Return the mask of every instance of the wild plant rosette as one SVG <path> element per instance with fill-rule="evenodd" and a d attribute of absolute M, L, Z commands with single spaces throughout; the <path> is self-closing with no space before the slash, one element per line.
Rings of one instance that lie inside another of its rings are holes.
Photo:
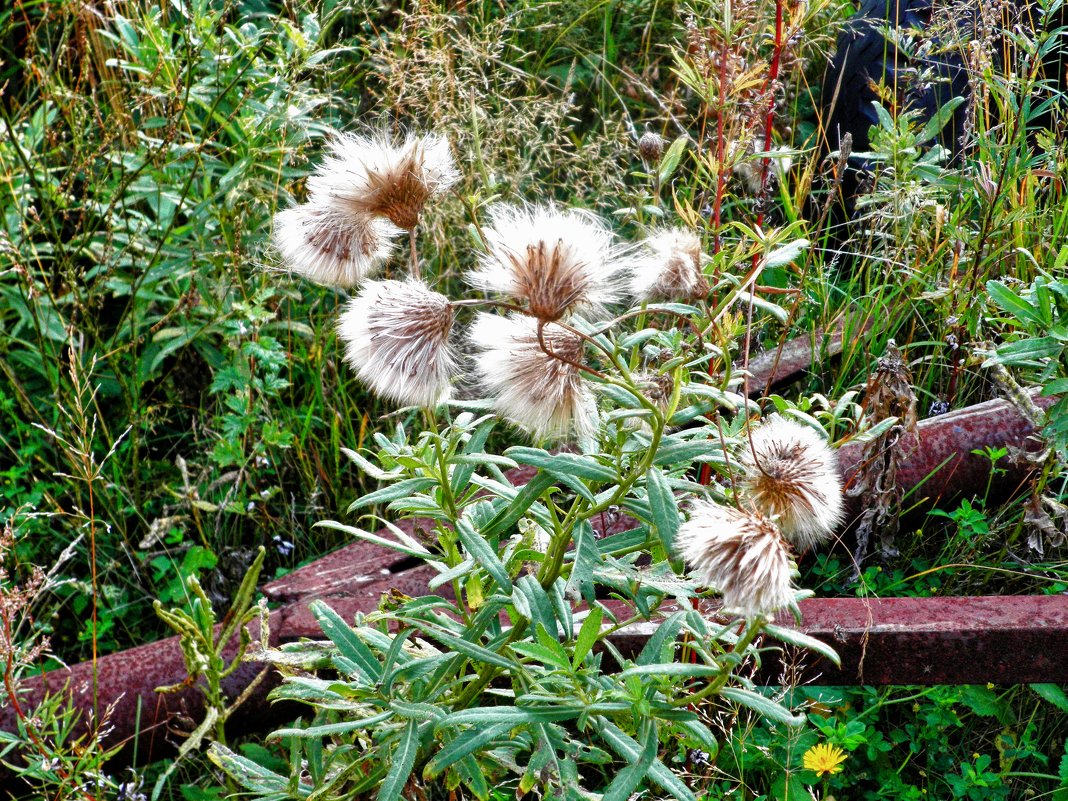
<path fill-rule="evenodd" d="M 551 204 L 496 203 L 482 210 L 465 201 L 482 249 L 470 254 L 469 295 L 409 270 L 420 263 L 415 233 L 426 201 L 461 184 L 443 140 L 410 136 L 398 144 L 376 135 L 339 138 L 311 185 L 307 224 L 283 210 L 276 219 L 278 251 L 290 269 L 308 279 L 356 287 L 336 326 L 347 361 L 366 388 L 401 407 L 393 435 L 374 434 L 374 447 L 345 454 L 382 487 L 351 504 L 364 518 L 320 525 L 422 560 L 435 571 L 425 597 L 390 596 L 375 610 L 346 621 L 324 599 L 311 603 L 327 640 L 287 645 L 265 655 L 287 678 L 272 698 L 300 701 L 314 708 L 312 719 L 274 734 L 291 744 L 292 774 L 276 774 L 216 745 L 210 753 L 233 777 L 260 798 L 327 793 L 332 798 L 424 798 L 435 784 L 485 799 L 498 787 L 565 798 L 627 799 L 640 788 L 685 801 L 696 795 L 668 758 L 692 748 L 714 755 L 719 743 L 703 704 L 734 704 L 791 726 L 801 722 L 769 689 L 758 687 L 738 669 L 749 660 L 758 637 L 770 635 L 836 659 L 827 646 L 769 622 L 809 593 L 795 587 L 795 549 L 829 539 L 842 514 L 833 452 L 814 429 L 781 416 L 761 424 L 758 407 L 741 394 L 742 375 L 729 369 L 739 303 L 755 304 L 751 264 L 706 274 L 700 234 L 677 227 L 649 231 L 645 241 L 626 245 L 592 213 Z M 772 234 L 759 243 L 759 264 L 785 263 L 807 243 Z M 618 648 L 612 635 L 629 625 L 656 619 L 656 631 L 636 653 Z M 368 235 L 367 258 L 342 264 L 323 245 Z M 402 227 L 412 232 L 410 258 L 390 262 L 381 244 Z M 709 464 L 714 479 L 706 487 L 694 479 L 698 465 Z M 392 521 L 417 519 L 414 535 Z M 327 219 L 346 229 L 336 235 L 321 227 Z M 811 464 L 820 468 L 814 485 L 805 484 Z M 369 281 L 371 262 L 387 276 Z M 499 453 L 487 444 L 517 441 Z M 694 601 L 708 597 L 706 613 Z"/>

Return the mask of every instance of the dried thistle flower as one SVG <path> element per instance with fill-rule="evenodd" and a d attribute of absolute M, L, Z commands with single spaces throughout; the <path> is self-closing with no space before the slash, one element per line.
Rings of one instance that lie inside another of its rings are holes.
<path fill-rule="evenodd" d="M 698 500 L 692 503 L 689 519 L 679 528 L 678 549 L 700 581 L 718 590 L 723 596 L 724 612 L 740 614 L 747 618 L 770 614 L 790 604 L 794 597 L 791 579 L 791 565 L 787 547 L 774 523 L 759 513 L 743 511 L 711 502 Z"/>
<path fill-rule="evenodd" d="M 539 438 L 557 438 L 572 435 L 580 438 L 592 435 L 596 413 L 595 403 L 577 365 L 583 357 L 583 342 L 580 337 L 556 325 L 543 324 L 541 342 L 538 336 L 538 322 L 523 315 L 502 316 L 482 313 L 478 315 L 470 333 L 471 342 L 479 352 L 475 364 L 482 385 L 494 397 L 496 409 L 506 418 Z"/>
<path fill-rule="evenodd" d="M 348 304 L 338 323 L 338 334 L 345 344 L 346 358 L 360 379 L 379 395 L 405 405 L 434 406 L 447 398 L 450 392 L 450 382 L 455 366 L 448 339 L 453 322 L 453 309 L 448 297 L 431 290 L 419 280 L 386 280 L 368 282 Z"/>
<path fill-rule="evenodd" d="M 747 499 L 763 514 L 776 520 L 783 536 L 796 547 L 803 550 L 822 545 L 833 535 L 843 516 L 842 483 L 838 472 L 836 455 L 813 429 L 778 415 L 772 415 L 759 427 L 752 431 L 751 445 L 747 442 L 740 457 L 746 473 L 741 485 Z"/>
<path fill-rule="evenodd" d="M 336 137 L 331 144 L 331 151 L 318 171 L 308 181 L 312 197 L 330 204 L 342 214 L 356 216 L 385 217 L 402 230 L 411 230 L 416 227 L 426 203 L 431 197 L 444 193 L 459 180 L 460 176 L 453 162 L 447 140 L 441 136 L 430 134 L 419 137 L 410 134 L 401 145 L 393 145 L 385 134 L 369 136 L 343 134 Z"/>
<path fill-rule="evenodd" d="M 278 212 L 274 219 L 273 241 L 290 270 L 313 282 L 328 286 L 347 288 L 357 284 L 372 272 L 377 263 L 388 257 L 392 249 L 391 238 L 399 235 L 399 230 L 388 221 L 344 212 L 319 202 L 312 202 Z"/>
<path fill-rule="evenodd" d="M 632 294 L 641 301 L 685 301 L 696 300 L 707 296 L 710 287 L 702 271 L 703 254 L 700 239 L 692 232 L 679 228 L 660 230 L 644 241 L 644 252 L 632 269 L 630 287 Z"/>
<path fill-rule="evenodd" d="M 647 131 L 639 138 L 638 145 L 639 154 L 643 162 L 647 165 L 654 165 L 658 164 L 664 153 L 666 142 L 665 138 L 654 132 Z"/>
<path fill-rule="evenodd" d="M 519 207 L 499 203 L 490 210 L 491 225 L 485 230 L 488 250 L 478 269 L 468 274 L 468 281 L 478 288 L 507 295 L 526 303 L 528 313 L 545 322 L 558 320 L 571 311 L 584 308 L 596 311 L 617 298 L 618 290 L 614 280 L 623 266 L 617 261 L 611 234 L 600 220 L 590 213 L 578 210 L 561 210 L 553 206 Z"/>

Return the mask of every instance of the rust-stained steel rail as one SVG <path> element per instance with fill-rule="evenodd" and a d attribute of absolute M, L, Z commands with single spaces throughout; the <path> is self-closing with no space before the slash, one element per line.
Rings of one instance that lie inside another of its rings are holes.
<path fill-rule="evenodd" d="M 840 671 L 827 664 L 808 664 L 804 677 L 821 683 L 876 684 L 1068 682 L 1068 596 L 1044 597 L 898 599 L 815 599 L 804 602 L 802 630 L 828 643 L 841 654 L 843 665 Z M 158 758 L 173 750 L 174 739 L 167 727 L 187 717 L 197 721 L 203 712 L 202 694 L 195 688 L 160 697 L 154 687 L 181 682 L 186 673 L 176 637 L 101 658 L 96 667 L 97 710 L 114 705 L 107 742 L 127 744 L 118 761 L 130 761 L 135 743 L 139 761 Z M 411 596 L 424 592 L 431 570 L 364 542 L 345 547 L 261 588 L 279 607 L 270 614 L 273 642 L 322 637 L 307 602 L 322 597 L 345 617 L 376 608 L 382 595 L 394 588 Z M 897 478 L 918 499 L 945 500 L 986 487 L 990 460 L 970 453 L 985 446 L 1027 448 L 1032 426 L 1009 404 L 1000 400 L 923 421 L 919 427 L 922 444 L 911 448 Z M 46 689 L 57 690 L 69 681 L 76 706 L 87 716 L 93 709 L 93 665 L 85 663 L 23 681 L 22 707 L 32 710 Z M 293 711 L 270 707 L 263 699 L 278 679 L 269 672 L 230 721 L 235 731 L 271 728 Z M 997 483 L 1006 494 L 1023 485 L 1029 473 L 1025 464 L 1009 465 Z M 655 623 L 642 624 L 619 634 L 620 648 L 638 649 Z M 235 698 L 260 671 L 256 665 L 246 665 L 232 677 L 226 689 Z M 840 450 L 840 465 L 846 480 L 858 469 L 859 451 L 847 446 Z M 11 731 L 16 725 L 11 708 L 0 709 L 0 728 Z M 607 532 L 628 524 L 625 518 L 606 517 L 598 523 Z M 770 682 L 778 678 L 775 665 L 765 664 L 765 675 Z"/>

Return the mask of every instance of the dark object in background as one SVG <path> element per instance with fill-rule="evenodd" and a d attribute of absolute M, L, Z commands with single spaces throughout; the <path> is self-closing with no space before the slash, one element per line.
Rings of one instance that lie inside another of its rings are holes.
<path fill-rule="evenodd" d="M 917 123 L 922 126 L 955 96 L 967 100 L 955 109 L 937 140 L 955 160 L 968 142 L 971 90 L 965 54 L 973 40 L 987 41 L 997 70 L 999 60 L 1013 66 L 1018 59 L 1012 52 L 1011 39 L 1003 33 L 1009 28 L 1056 31 L 1068 22 L 1067 4 L 1043 20 L 1035 4 L 1008 4 L 1003 11 L 1005 16 L 984 22 L 980 14 L 980 0 L 861 0 L 860 6 L 838 37 L 836 51 L 824 77 L 821 98 L 824 137 L 821 149 L 823 156 L 836 152 L 847 133 L 852 139 L 849 162 L 840 180 L 840 199 L 835 199 L 832 231 L 853 218 L 856 195 L 864 190 L 870 166 L 860 154 L 870 149 L 869 130 L 878 123 L 875 101 L 898 113 L 910 110 L 917 112 Z M 1062 33 L 1040 65 L 1036 96 L 1032 101 L 1033 108 L 1066 90 L 1067 37 Z M 1052 103 L 1029 121 L 1031 131 L 1054 127 L 1058 122 Z M 994 27 L 988 34 L 984 25 Z M 845 238 L 837 232 L 834 239 Z"/>

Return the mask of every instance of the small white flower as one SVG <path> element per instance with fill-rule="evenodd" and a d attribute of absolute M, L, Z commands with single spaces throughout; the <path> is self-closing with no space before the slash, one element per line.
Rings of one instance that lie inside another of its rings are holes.
<path fill-rule="evenodd" d="M 538 321 L 522 315 L 502 316 L 480 313 L 470 331 L 471 342 L 479 352 L 474 363 L 482 385 L 493 397 L 496 409 L 506 418 L 539 438 L 557 438 L 572 435 L 580 439 L 592 435 L 596 414 L 595 403 L 578 366 L 583 356 L 583 342 L 581 338 L 557 325 L 544 323 L 541 343 L 538 336 Z"/>
<path fill-rule="evenodd" d="M 379 395 L 404 405 L 434 406 L 448 397 L 455 365 L 448 340 L 453 321 L 453 309 L 447 297 L 431 290 L 419 280 L 368 282 L 348 304 L 339 321 L 338 333 L 345 345 L 346 357 L 360 379 Z"/>
<path fill-rule="evenodd" d="M 307 279 L 322 285 L 346 288 L 354 286 L 372 272 L 376 265 L 390 254 L 392 247 L 391 239 L 401 232 L 386 220 L 342 213 L 324 204 L 313 202 L 278 212 L 274 219 L 273 241 L 289 269 Z"/>
<path fill-rule="evenodd" d="M 478 269 L 468 274 L 469 283 L 478 288 L 507 295 L 525 303 L 528 313 L 546 322 L 558 320 L 571 311 L 588 309 L 598 313 L 604 305 L 615 301 L 621 292 L 617 278 L 622 266 L 618 259 L 611 232 L 592 214 L 578 210 L 561 210 L 553 206 L 522 207 L 500 204 L 490 208 L 490 226 L 484 229 L 488 250 Z"/>
<path fill-rule="evenodd" d="M 657 231 L 644 242 L 643 252 L 632 269 L 630 285 L 632 294 L 641 301 L 690 301 L 706 297 L 710 288 L 702 270 L 702 251 L 700 239 L 692 232 L 679 228 Z"/>
<path fill-rule="evenodd" d="M 312 196 L 321 202 L 329 204 L 341 214 L 360 216 L 385 217 L 401 229 L 408 230 L 415 228 L 426 203 L 430 198 L 444 193 L 459 180 L 460 176 L 453 162 L 448 143 L 444 137 L 432 134 L 419 137 L 409 134 L 401 145 L 394 145 L 384 133 L 370 136 L 342 134 L 333 139 L 330 153 L 308 183 Z"/>
<path fill-rule="evenodd" d="M 758 513 L 751 513 L 707 501 L 693 501 L 689 518 L 680 528 L 677 540 L 679 553 L 690 565 L 699 580 L 722 593 L 725 612 L 740 614 L 750 619 L 760 615 L 768 615 L 790 604 L 794 597 L 791 574 L 792 570 L 787 547 L 774 523 Z"/>
<path fill-rule="evenodd" d="M 841 481 L 837 466 L 836 455 L 813 429 L 779 415 L 773 415 L 752 431 L 751 440 L 744 443 L 740 457 L 746 472 L 741 486 L 745 497 L 762 513 L 776 520 L 784 537 L 798 549 L 806 550 L 825 543 L 840 525 L 844 513 Z"/>

